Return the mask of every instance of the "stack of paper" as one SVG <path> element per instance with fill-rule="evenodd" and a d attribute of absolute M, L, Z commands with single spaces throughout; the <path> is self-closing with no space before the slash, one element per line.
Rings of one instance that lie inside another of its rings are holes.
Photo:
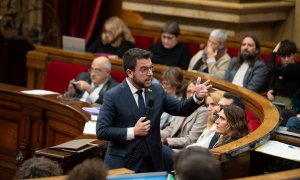
<path fill-rule="evenodd" d="M 298 161 L 300 162 L 300 148 L 298 147 L 287 144 L 272 140 L 271 140 L 266 143 L 262 145 L 255 149 L 255 151 L 261 152 L 267 154 L 291 160 Z"/>

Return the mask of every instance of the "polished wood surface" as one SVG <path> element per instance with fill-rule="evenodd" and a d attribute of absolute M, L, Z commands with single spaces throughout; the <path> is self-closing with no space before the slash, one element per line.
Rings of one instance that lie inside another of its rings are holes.
<path fill-rule="evenodd" d="M 249 151 L 270 139 L 271 134 L 274 132 L 278 124 L 279 114 L 275 106 L 262 96 L 254 92 L 244 88 L 236 86 L 230 83 L 224 81 L 190 72 L 183 71 L 185 78 L 200 77 L 204 80 L 209 79 L 214 87 L 223 90 L 232 92 L 242 97 L 247 109 L 248 109 L 262 121 L 261 125 L 257 130 L 240 139 L 220 147 L 210 150 L 216 158 L 222 162 L 225 175 L 228 178 L 246 176 L 248 173 L 247 168 L 242 168 L 248 166 L 249 162 Z M 86 65 L 90 64 L 94 57 L 91 53 L 81 53 L 65 51 L 55 48 L 41 46 L 37 46 L 35 51 L 28 52 L 27 56 L 28 78 L 28 88 L 36 88 L 43 89 L 44 77 L 47 67 L 48 62 L 56 60 L 66 62 L 82 64 Z M 160 65 L 155 65 L 154 76 L 159 79 L 161 73 L 168 67 Z M 113 69 L 118 70 L 122 70 L 122 60 L 118 59 L 111 59 Z M 235 168 L 240 168 L 241 170 L 237 172 Z"/>
<path fill-rule="evenodd" d="M 38 95 L 31 95 L 20 92 L 20 90 L 24 90 L 25 88 L 18 87 L 4 84 L 0 84 L 0 131 L 1 135 L 0 140 L 0 179 L 10 179 L 13 175 L 18 165 L 22 163 L 26 159 L 32 156 L 35 150 L 41 149 L 62 143 L 73 139 L 82 134 L 85 123 L 91 117 L 80 108 L 84 106 L 91 106 L 88 104 L 83 102 L 72 100 L 58 100 L 56 95 L 46 95 L 42 96 Z"/>

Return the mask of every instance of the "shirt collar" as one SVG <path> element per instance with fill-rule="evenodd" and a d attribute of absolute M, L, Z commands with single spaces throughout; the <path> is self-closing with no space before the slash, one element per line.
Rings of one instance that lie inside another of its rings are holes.
<path fill-rule="evenodd" d="M 139 90 L 135 87 L 134 87 L 128 79 L 127 77 L 126 80 L 126 81 L 129 86 L 130 90 L 132 93 L 133 94 L 134 94 Z M 144 93 L 144 88 L 142 88 L 142 89 Z"/>

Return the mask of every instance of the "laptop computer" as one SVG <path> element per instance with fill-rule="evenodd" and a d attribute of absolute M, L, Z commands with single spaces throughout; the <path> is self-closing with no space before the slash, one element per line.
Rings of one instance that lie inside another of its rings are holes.
<path fill-rule="evenodd" d="M 62 38 L 62 45 L 64 50 L 73 51 L 81 52 L 85 52 L 85 39 L 81 38 L 74 37 L 70 36 L 63 35 Z"/>

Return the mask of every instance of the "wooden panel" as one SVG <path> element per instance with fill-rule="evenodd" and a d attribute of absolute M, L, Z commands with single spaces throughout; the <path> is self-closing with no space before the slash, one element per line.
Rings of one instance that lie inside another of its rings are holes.
<path fill-rule="evenodd" d="M 23 94 L 19 92 L 20 87 L 11 86 L 11 85 L 0 84 L 0 148 L 0 179 L 11 179 L 17 166 L 26 159 L 32 156 L 35 150 L 59 144 L 75 138 L 81 134 L 85 123 L 90 117 L 81 109 L 81 107 L 90 105 L 79 101 L 73 102 L 57 100 L 55 96 L 39 96 Z"/>

